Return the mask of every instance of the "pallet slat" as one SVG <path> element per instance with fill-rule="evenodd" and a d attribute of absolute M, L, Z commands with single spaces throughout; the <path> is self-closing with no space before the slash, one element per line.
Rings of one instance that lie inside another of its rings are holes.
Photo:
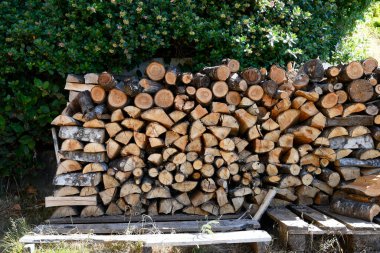
<path fill-rule="evenodd" d="M 46 224 L 79 224 L 112 223 L 135 222 L 143 222 L 147 219 L 142 216 L 130 216 L 120 215 L 118 216 L 112 216 L 90 217 L 79 217 L 57 218 L 51 218 L 45 221 Z M 219 216 L 215 216 L 211 215 L 206 217 L 204 216 L 196 215 L 178 214 L 167 216 L 169 215 L 162 215 L 150 216 L 154 222 L 169 221 L 195 221 L 218 220 L 231 220 L 240 218 L 244 213 L 239 213 L 237 214 Z"/>
<path fill-rule="evenodd" d="M 202 225 L 208 224 L 208 221 L 183 221 L 161 222 L 153 222 L 148 220 L 144 222 L 134 223 L 108 223 L 86 224 L 52 224 L 40 225 L 35 228 L 34 232 L 46 234 L 52 231 L 63 234 L 74 233 L 93 233 L 100 234 L 123 233 L 126 231 L 141 230 L 147 232 L 157 229 L 164 233 L 169 233 L 174 231 L 183 233 L 186 232 L 200 232 Z M 260 225 L 256 220 L 248 219 L 242 219 L 240 220 L 220 220 L 218 224 L 214 224 L 212 230 L 218 232 L 235 231 L 249 229 L 256 229 L 260 227 Z"/>
<path fill-rule="evenodd" d="M 97 203 L 97 197 L 95 196 L 88 196 L 84 197 L 78 196 L 58 197 L 48 196 L 50 197 L 45 197 L 45 207 L 64 206 L 79 206 L 96 205 Z"/>
<path fill-rule="evenodd" d="M 380 225 L 370 222 L 354 218 L 348 217 L 342 215 L 336 214 L 330 211 L 328 206 L 313 206 L 313 208 L 341 222 L 347 226 L 347 228 L 354 230 L 380 230 Z"/>
<path fill-rule="evenodd" d="M 276 222 L 286 227 L 288 232 L 290 233 L 294 232 L 298 234 L 321 234 L 325 233 L 322 230 L 315 226 L 307 223 L 295 214 L 289 210 L 285 208 L 281 207 L 282 208 L 274 208 L 267 211 L 268 216 L 271 218 Z"/>
<path fill-rule="evenodd" d="M 83 240 L 95 242 L 143 242 L 145 246 L 149 247 L 156 246 L 174 246 L 197 245 L 203 245 L 221 243 L 242 243 L 265 242 L 271 242 L 271 236 L 266 231 L 258 230 L 251 230 L 249 231 L 227 232 L 223 233 L 203 234 L 199 233 L 193 234 L 183 233 L 185 234 L 162 234 L 126 235 L 102 235 L 86 234 L 64 235 L 25 235 L 20 240 L 21 243 L 33 244 L 37 243 L 41 244 L 46 243 L 58 243 L 64 241 L 66 242 L 71 241 L 81 241 Z"/>
<path fill-rule="evenodd" d="M 347 231 L 347 229 L 345 225 L 338 221 L 317 211 L 317 210 L 311 208 L 307 206 L 297 206 L 293 205 L 289 208 L 293 211 L 298 215 L 306 220 L 311 223 L 322 229 L 325 229 L 329 231 L 337 231 L 341 232 L 343 231 Z"/>

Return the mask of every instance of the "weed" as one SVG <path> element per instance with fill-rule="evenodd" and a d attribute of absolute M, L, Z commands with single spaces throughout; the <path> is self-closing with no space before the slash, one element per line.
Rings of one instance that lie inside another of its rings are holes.
<path fill-rule="evenodd" d="M 30 231 L 30 228 L 25 219 L 26 218 L 20 218 L 16 219 L 10 218 L 10 227 L 6 233 L 5 234 L 0 244 L 0 249 L 2 248 L 3 252 L 6 253 L 19 253 L 23 252 L 23 244 L 19 242 L 19 239 L 24 235 Z"/>
<path fill-rule="evenodd" d="M 217 220 L 212 220 L 206 223 L 207 224 L 202 225 L 201 229 L 201 233 L 208 234 L 213 234 L 213 230 L 212 230 L 215 225 L 219 224 L 219 221 Z"/>

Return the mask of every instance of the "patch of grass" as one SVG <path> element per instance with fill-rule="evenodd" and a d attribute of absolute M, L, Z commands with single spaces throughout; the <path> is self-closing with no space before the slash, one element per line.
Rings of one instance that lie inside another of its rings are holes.
<path fill-rule="evenodd" d="M 10 221 L 10 225 L 11 224 L 8 230 L 5 234 L 3 238 L 0 242 L 0 250 L 1 248 L 4 253 L 22 253 L 23 251 L 23 244 L 19 242 L 19 239 L 30 231 L 30 227 L 29 226 L 24 218 L 12 219 L 11 217 Z"/>
<path fill-rule="evenodd" d="M 130 253 L 141 252 L 142 244 L 137 242 L 137 243 L 114 242 L 102 243 L 94 243 L 91 241 L 82 241 L 78 242 L 63 242 L 55 244 L 51 244 L 41 245 L 36 249 L 36 252 L 41 253 L 95 253 L 103 253 L 112 252 L 119 253 L 123 252 Z"/>

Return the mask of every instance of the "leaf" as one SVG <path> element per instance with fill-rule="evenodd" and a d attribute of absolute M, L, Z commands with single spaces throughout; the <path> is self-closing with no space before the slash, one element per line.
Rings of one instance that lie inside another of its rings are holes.
<path fill-rule="evenodd" d="M 35 145 L 35 142 L 31 136 L 25 135 L 23 136 L 19 139 L 19 141 L 20 143 L 26 145 L 27 145 L 30 150 L 34 149 Z"/>

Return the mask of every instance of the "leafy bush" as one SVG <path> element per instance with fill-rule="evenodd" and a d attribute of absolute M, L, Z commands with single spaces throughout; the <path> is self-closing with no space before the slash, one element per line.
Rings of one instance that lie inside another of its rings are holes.
<path fill-rule="evenodd" d="M 36 147 L 50 139 L 47 128 L 49 122 L 62 108 L 65 98 L 61 95 L 65 74 L 70 73 L 81 73 L 107 70 L 118 71 L 155 56 L 166 57 L 193 57 L 195 69 L 204 64 L 212 64 L 225 57 L 232 57 L 240 60 L 243 66 L 267 66 L 272 63 L 284 64 L 288 60 L 302 61 L 317 56 L 326 60 L 332 59 L 336 44 L 345 33 L 354 27 L 354 20 L 361 17 L 362 13 L 371 1 L 321 0 L 310 1 L 298 0 L 258 0 L 254 1 L 242 0 L 219 1 L 197 0 L 153 0 L 147 1 L 89 0 L 2 0 L 0 4 L 1 61 L 0 66 L 1 101 L 0 128 L 0 152 L 2 159 L 0 166 L 0 175 L 8 175 L 14 172 L 26 172 L 34 169 L 33 153 Z"/>

